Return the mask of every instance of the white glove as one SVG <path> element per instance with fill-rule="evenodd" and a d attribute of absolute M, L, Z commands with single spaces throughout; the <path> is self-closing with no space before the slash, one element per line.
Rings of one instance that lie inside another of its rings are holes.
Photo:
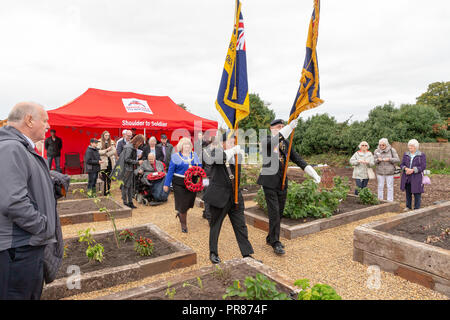
<path fill-rule="evenodd" d="M 292 132 L 297 126 L 298 125 L 298 121 L 297 119 L 293 119 L 289 124 L 282 128 L 279 132 L 286 140 Z"/>
<path fill-rule="evenodd" d="M 314 168 L 309 165 L 305 167 L 304 171 L 311 177 L 312 177 L 316 184 L 319 184 L 321 182 L 321 178 L 320 177 L 314 169 Z"/>
<path fill-rule="evenodd" d="M 224 151 L 226 155 L 227 161 L 231 161 L 229 160 L 236 154 L 238 154 L 244 151 L 242 149 L 241 151 L 240 145 L 237 145 L 232 148 Z"/>

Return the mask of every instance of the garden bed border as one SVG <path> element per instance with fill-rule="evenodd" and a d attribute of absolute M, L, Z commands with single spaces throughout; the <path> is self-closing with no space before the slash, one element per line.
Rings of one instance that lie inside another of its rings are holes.
<path fill-rule="evenodd" d="M 399 276 L 407 280 L 421 285 L 446 295 L 450 297 L 450 251 L 439 247 L 387 233 L 386 230 L 393 228 L 402 223 L 432 214 L 439 213 L 441 210 L 450 208 L 450 201 L 447 202 L 400 214 L 390 218 L 380 220 L 359 226 L 354 231 L 354 241 L 353 260 L 361 263 L 365 265 L 377 265 L 383 270 Z"/>
<path fill-rule="evenodd" d="M 370 217 L 388 212 L 396 212 L 400 210 L 400 204 L 396 202 L 380 201 L 381 204 L 359 209 L 325 218 L 318 219 L 313 221 L 292 226 L 283 223 L 283 218 L 281 221 L 280 232 L 280 236 L 290 240 L 303 236 L 339 226 Z M 258 215 L 245 210 L 244 213 L 247 224 L 259 229 L 266 231 L 269 231 L 269 218 Z M 346 197 L 357 197 L 357 196 L 350 194 Z"/>
<path fill-rule="evenodd" d="M 155 281 L 151 283 L 127 290 L 100 297 L 99 297 L 94 300 L 132 300 L 158 291 L 167 289 L 168 281 L 174 286 L 185 282 L 211 273 L 215 271 L 217 265 L 213 265 L 176 275 L 169 278 Z M 242 264 L 246 264 L 250 267 L 256 269 L 257 272 L 265 275 L 271 280 L 276 282 L 288 288 L 292 291 L 298 293 L 300 289 L 295 287 L 291 281 L 286 277 L 268 266 L 251 258 L 243 258 L 237 259 L 238 258 L 230 260 L 217 264 L 223 269 L 230 267 L 234 267 Z"/>
<path fill-rule="evenodd" d="M 147 277 L 162 273 L 168 272 L 174 269 L 187 267 L 197 263 L 197 254 L 189 247 L 173 238 L 154 224 L 150 223 L 138 226 L 134 226 L 130 229 L 145 227 L 151 232 L 157 234 L 159 238 L 167 242 L 176 249 L 176 252 L 166 255 L 154 258 L 150 257 L 145 260 L 130 264 L 116 267 L 104 268 L 106 269 L 81 274 L 79 279 L 81 287 L 80 289 L 68 289 L 67 284 L 73 282 L 73 277 L 71 281 L 70 276 L 58 279 L 44 287 L 42 299 L 55 300 L 79 294 L 103 289 L 121 284 L 140 280 Z M 92 233 L 93 237 L 114 232 L 109 229 L 104 231 Z M 78 237 L 72 237 L 68 239 L 78 239 Z"/>
<path fill-rule="evenodd" d="M 104 221 L 108 221 L 110 216 L 105 212 L 101 212 L 98 210 L 93 210 L 95 211 L 90 211 L 74 213 L 64 214 L 60 214 L 60 220 L 62 226 L 83 223 L 95 222 Z M 80 201 L 93 201 L 96 199 L 110 199 L 114 203 L 119 206 L 119 209 L 109 210 L 109 213 L 114 215 L 114 218 L 117 219 L 130 218 L 132 215 L 132 209 L 122 204 L 115 200 L 111 197 L 99 197 L 97 198 L 90 198 L 80 199 L 66 200 L 62 203 L 66 203 Z"/>

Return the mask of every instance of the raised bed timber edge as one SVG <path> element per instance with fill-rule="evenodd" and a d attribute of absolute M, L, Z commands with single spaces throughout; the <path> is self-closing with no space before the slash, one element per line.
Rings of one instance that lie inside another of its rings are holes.
<path fill-rule="evenodd" d="M 396 212 L 400 210 L 400 205 L 396 202 L 381 201 L 381 204 L 372 206 L 335 215 L 328 218 L 324 218 L 304 223 L 300 223 L 297 225 L 289 225 L 285 224 L 281 220 L 280 235 L 287 239 L 292 239 L 324 230 L 332 228 L 370 217 L 388 212 Z M 267 216 L 263 216 L 250 212 L 246 209 L 244 212 L 247 224 L 265 231 L 268 231 L 269 227 L 269 220 Z M 348 197 L 355 197 L 357 196 L 349 194 Z"/>
<path fill-rule="evenodd" d="M 91 208 L 96 206 L 93 198 L 86 198 L 88 199 L 69 200 L 58 202 L 58 212 L 60 216 L 61 226 L 67 225 L 91 222 L 106 221 L 109 219 L 107 212 L 101 212 L 98 208 Z M 108 209 L 109 213 L 113 215 L 115 219 L 128 218 L 132 216 L 132 209 L 120 203 L 109 197 L 98 197 L 105 204 L 100 204 L 99 207 L 107 206 L 112 206 Z M 83 204 L 88 204 L 92 205 L 86 209 L 88 211 L 83 211 L 80 208 L 80 212 L 75 212 L 65 213 L 65 208 L 76 206 L 83 208 Z"/>
<path fill-rule="evenodd" d="M 69 186 L 69 189 L 67 193 L 65 198 L 61 198 L 59 201 L 71 200 L 78 199 L 83 199 L 87 197 L 86 193 L 87 189 L 87 182 L 71 182 Z M 100 179 L 98 179 L 96 185 L 96 190 L 101 192 L 103 195 L 103 186 L 104 182 Z M 82 193 L 78 190 L 83 190 L 83 193 Z"/>
<path fill-rule="evenodd" d="M 80 274 L 79 278 L 75 279 L 73 274 L 67 277 L 57 279 L 44 287 L 42 299 L 55 300 L 82 293 L 99 290 L 125 283 L 139 280 L 146 277 L 161 273 L 164 273 L 174 269 L 187 267 L 197 263 L 197 254 L 189 247 L 173 238 L 155 225 L 150 223 L 143 225 L 134 227 L 131 230 L 144 227 L 160 240 L 165 242 L 173 248 L 173 253 L 168 254 L 157 257 L 152 257 L 144 258 L 138 262 L 114 267 L 110 267 L 95 271 Z M 98 237 L 102 235 L 113 234 L 113 231 L 104 231 L 102 232 L 91 233 L 94 237 Z M 73 240 L 77 241 L 78 238 L 74 237 L 65 241 Z M 73 286 L 76 280 L 77 280 L 80 286 Z"/>
<path fill-rule="evenodd" d="M 266 277 L 287 289 L 287 291 L 298 293 L 299 289 L 293 286 L 293 281 L 291 281 L 271 268 L 251 258 L 239 258 L 226 261 L 218 265 L 209 266 L 187 272 L 165 279 L 156 281 L 145 285 L 120 292 L 100 297 L 95 300 L 132 300 L 141 299 L 150 296 L 155 293 L 167 289 L 170 282 L 172 288 L 183 283 L 212 273 L 216 271 L 216 266 L 218 266 L 222 269 L 231 268 L 235 268 L 241 265 L 245 265 L 251 269 L 258 273 L 264 274 Z"/>
<path fill-rule="evenodd" d="M 380 220 L 359 226 L 354 231 L 354 243 L 353 260 L 366 265 L 377 265 L 383 270 L 392 273 L 410 281 L 444 294 L 450 297 L 450 250 L 388 233 L 391 229 L 414 220 L 436 215 L 447 218 L 450 216 L 450 200 L 446 202 L 416 210 L 400 214 L 394 217 Z"/>

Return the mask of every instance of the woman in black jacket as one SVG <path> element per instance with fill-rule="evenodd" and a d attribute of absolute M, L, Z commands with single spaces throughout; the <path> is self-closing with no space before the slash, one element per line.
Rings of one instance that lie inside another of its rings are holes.
<path fill-rule="evenodd" d="M 86 171 L 88 174 L 88 187 L 87 185 L 88 192 L 88 196 L 91 197 L 95 196 L 96 192 L 96 185 L 98 174 L 100 170 L 100 165 L 102 162 L 100 159 L 100 155 L 98 150 L 96 146 L 97 146 L 98 140 L 93 137 L 90 141 L 90 145 L 87 149 L 84 157 L 86 166 Z"/>
<path fill-rule="evenodd" d="M 131 141 L 130 143 L 126 144 L 121 153 L 119 159 L 113 172 L 113 177 L 118 180 L 123 182 L 122 185 L 122 197 L 124 205 L 125 205 L 131 208 L 136 208 L 132 201 L 134 190 L 134 171 L 137 165 L 141 165 L 143 162 L 143 160 L 138 160 L 137 155 L 137 149 L 144 143 L 144 139 L 143 135 L 136 135 Z"/>

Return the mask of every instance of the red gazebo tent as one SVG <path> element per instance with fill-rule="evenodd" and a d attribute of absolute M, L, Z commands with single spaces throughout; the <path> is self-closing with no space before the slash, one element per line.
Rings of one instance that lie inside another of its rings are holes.
<path fill-rule="evenodd" d="M 159 141 L 161 134 L 165 134 L 174 145 L 179 139 L 179 131 L 173 132 L 178 129 L 190 134 L 193 139 L 194 130 L 211 130 L 215 133 L 219 123 L 195 115 L 185 110 L 172 101 L 169 96 L 152 96 L 128 92 L 108 91 L 91 88 L 71 102 L 59 108 L 48 111 L 50 127 L 56 130 L 56 135 L 63 139 L 63 147 L 61 157 L 61 166 L 64 167 L 64 153 L 69 152 L 78 152 L 83 157 L 90 139 L 94 137 L 99 139 L 103 131 L 108 130 L 113 138 L 119 138 L 123 129 L 137 128 L 137 133 L 145 133 L 147 138 L 154 135 Z M 47 136 L 51 135 L 48 131 Z"/>

